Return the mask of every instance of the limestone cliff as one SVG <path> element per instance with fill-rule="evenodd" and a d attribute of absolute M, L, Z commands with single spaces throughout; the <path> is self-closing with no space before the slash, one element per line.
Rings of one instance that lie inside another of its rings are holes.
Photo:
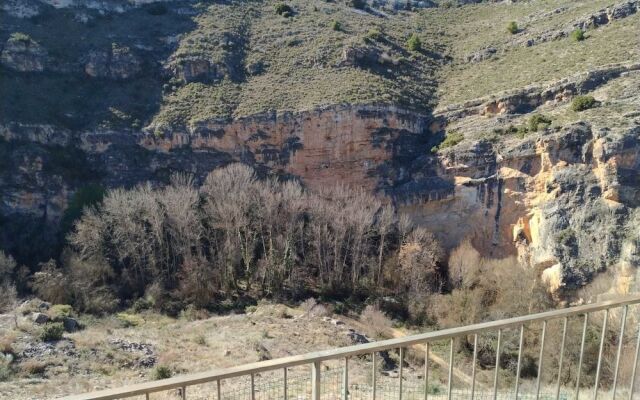
<path fill-rule="evenodd" d="M 435 232 L 449 250 L 468 237 L 485 257 L 516 255 L 536 269 L 558 295 L 569 294 L 606 270 L 614 273 L 616 290 L 635 289 L 639 261 L 640 143 L 640 68 L 637 43 L 638 1 L 630 0 L 604 8 L 600 2 L 568 2 L 532 7 L 531 2 L 476 2 L 475 6 L 440 7 L 434 2 L 418 2 L 428 10 L 398 10 L 395 2 L 367 1 L 365 9 L 355 9 L 346 2 L 288 1 L 294 12 L 280 16 L 269 1 L 196 2 L 185 0 L 8 0 L 0 4 L 0 242 L 0 247 L 31 265 L 59 254 L 63 237 L 87 190 L 131 186 L 144 182 L 162 186 L 174 172 L 187 172 L 200 181 L 212 170 L 237 160 L 254 165 L 261 175 L 298 179 L 312 189 L 339 183 L 363 187 L 394 202 L 416 222 Z M 570 104 L 579 95 L 593 95 L 593 109 L 576 111 Z M 586 40 L 574 41 L 569 37 L 577 27 L 586 31 Z M 518 21 L 518 32 L 505 33 L 503 21 Z"/>

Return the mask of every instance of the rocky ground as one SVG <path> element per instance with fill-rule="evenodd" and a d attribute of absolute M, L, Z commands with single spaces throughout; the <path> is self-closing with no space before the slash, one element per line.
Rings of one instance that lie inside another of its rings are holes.
<path fill-rule="evenodd" d="M 42 399 L 156 379 L 159 367 L 166 367 L 174 374 L 184 374 L 226 367 L 370 341 L 366 333 L 375 334 L 375 330 L 355 318 L 330 314 L 323 305 L 294 307 L 264 303 L 247 309 L 246 313 L 221 316 L 209 316 L 202 312 L 174 319 L 148 312 L 126 314 L 105 318 L 82 316 L 78 318 L 65 317 L 79 322 L 78 330 L 67 329 L 60 340 L 43 341 L 39 335 L 56 308 L 44 302 L 33 300 L 20 306 L 17 312 L 17 329 L 14 314 L 0 315 L 0 342 L 3 347 L 3 357 L 14 359 L 10 379 L 0 383 L 0 397 L 15 399 Z M 381 381 L 391 384 L 397 379 L 397 354 L 384 353 L 379 364 Z M 367 383 L 370 375 L 370 360 L 357 358 L 350 363 L 351 383 Z M 417 350 L 405 368 L 408 379 L 417 381 L 422 371 L 420 354 Z M 290 373 L 290 377 L 307 379 L 308 369 L 295 367 Z M 268 385 L 279 377 L 268 373 L 258 377 L 258 385 Z M 245 381 L 233 380 L 224 384 L 223 389 L 230 390 L 245 387 Z M 440 375 L 440 365 L 433 364 L 433 381 L 436 386 Z M 204 396 L 213 387 L 200 387 L 194 392 Z M 328 362 L 326 367 L 339 372 L 340 363 Z"/>

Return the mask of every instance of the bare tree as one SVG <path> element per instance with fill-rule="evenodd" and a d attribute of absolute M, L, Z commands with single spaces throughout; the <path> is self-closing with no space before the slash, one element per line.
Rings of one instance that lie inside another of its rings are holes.
<path fill-rule="evenodd" d="M 177 174 L 166 187 L 155 188 L 147 184 L 129 190 L 117 189 L 109 191 L 100 206 L 85 210 L 69 239 L 72 254 L 65 262 L 75 300 L 86 308 L 94 308 L 88 298 L 90 293 L 102 293 L 108 304 L 109 293 L 126 292 L 135 297 L 152 291 L 155 296 L 175 297 L 198 306 L 207 306 L 215 296 L 233 291 L 260 292 L 278 295 L 308 287 L 328 294 L 336 290 L 350 291 L 363 286 L 384 293 L 391 290 L 402 296 L 422 297 L 436 288 L 442 252 L 432 235 L 420 228 L 413 228 L 408 216 L 395 217 L 395 210 L 363 190 L 337 185 L 315 192 L 307 191 L 296 181 L 259 180 L 251 168 L 240 163 L 210 172 L 201 188 L 195 188 L 192 178 Z M 394 267 L 384 272 L 385 264 L 399 265 L 399 274 Z"/>
<path fill-rule="evenodd" d="M 377 228 L 380 239 L 379 238 L 378 255 L 378 260 L 377 273 L 373 280 L 375 283 L 380 284 L 383 274 L 383 260 L 387 244 L 386 239 L 392 229 L 395 219 L 395 212 L 393 208 L 389 203 L 388 205 L 383 206 L 378 214 L 377 221 Z"/>
<path fill-rule="evenodd" d="M 479 271 L 481 257 L 478 251 L 474 248 L 469 240 L 465 240 L 451 252 L 448 265 L 449 279 L 452 288 L 458 289 L 471 287 L 476 279 Z"/>

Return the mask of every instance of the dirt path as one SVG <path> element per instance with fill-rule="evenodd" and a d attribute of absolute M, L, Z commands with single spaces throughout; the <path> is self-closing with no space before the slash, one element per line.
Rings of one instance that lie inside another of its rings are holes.
<path fill-rule="evenodd" d="M 454 379 L 465 382 L 466 384 L 471 385 L 472 383 L 472 377 L 454 366 L 453 371 Z M 437 364 L 446 371 L 449 367 L 449 362 L 431 351 L 429 351 L 429 359 L 433 362 Z M 394 338 L 402 337 L 408 334 L 400 329 L 392 328 L 390 330 Z M 425 351 L 425 345 L 416 345 L 412 347 Z M 476 388 L 484 389 L 484 386 L 476 380 Z"/>

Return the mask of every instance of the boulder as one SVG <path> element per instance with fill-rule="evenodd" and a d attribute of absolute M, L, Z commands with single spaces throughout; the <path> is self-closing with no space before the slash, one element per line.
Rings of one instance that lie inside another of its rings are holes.
<path fill-rule="evenodd" d="M 638 6 L 638 2 L 634 1 L 628 1 L 612 6 L 609 10 L 609 18 L 613 20 L 625 18 L 633 14 L 637 11 Z"/>
<path fill-rule="evenodd" d="M 212 80 L 221 79 L 222 77 L 215 65 L 211 64 L 208 60 L 201 58 L 187 58 L 185 59 L 181 59 L 173 63 L 169 68 L 173 76 L 187 83 L 192 82 L 200 82 L 204 83 L 212 81 Z"/>
<path fill-rule="evenodd" d="M 487 47 L 467 55 L 465 59 L 467 63 L 475 63 L 483 61 L 491 58 L 497 53 L 497 49 L 493 47 Z"/>
<path fill-rule="evenodd" d="M 7 41 L 0 56 L 0 64 L 11 69 L 23 72 L 40 72 L 44 70 L 47 59 L 47 53 L 45 49 L 27 35 L 18 33 L 14 33 Z"/>
<path fill-rule="evenodd" d="M 379 49 L 368 46 L 348 45 L 343 48 L 341 66 L 350 66 L 364 68 L 369 68 L 385 61 Z"/>
<path fill-rule="evenodd" d="M 48 322 L 49 322 L 50 318 L 45 314 L 37 312 L 35 313 L 33 313 L 31 317 L 32 321 L 37 324 L 44 324 Z"/>
<path fill-rule="evenodd" d="M 64 317 L 63 320 L 63 324 L 65 331 L 71 333 L 80 330 L 81 327 L 79 323 L 76 319 L 68 317 Z"/>

